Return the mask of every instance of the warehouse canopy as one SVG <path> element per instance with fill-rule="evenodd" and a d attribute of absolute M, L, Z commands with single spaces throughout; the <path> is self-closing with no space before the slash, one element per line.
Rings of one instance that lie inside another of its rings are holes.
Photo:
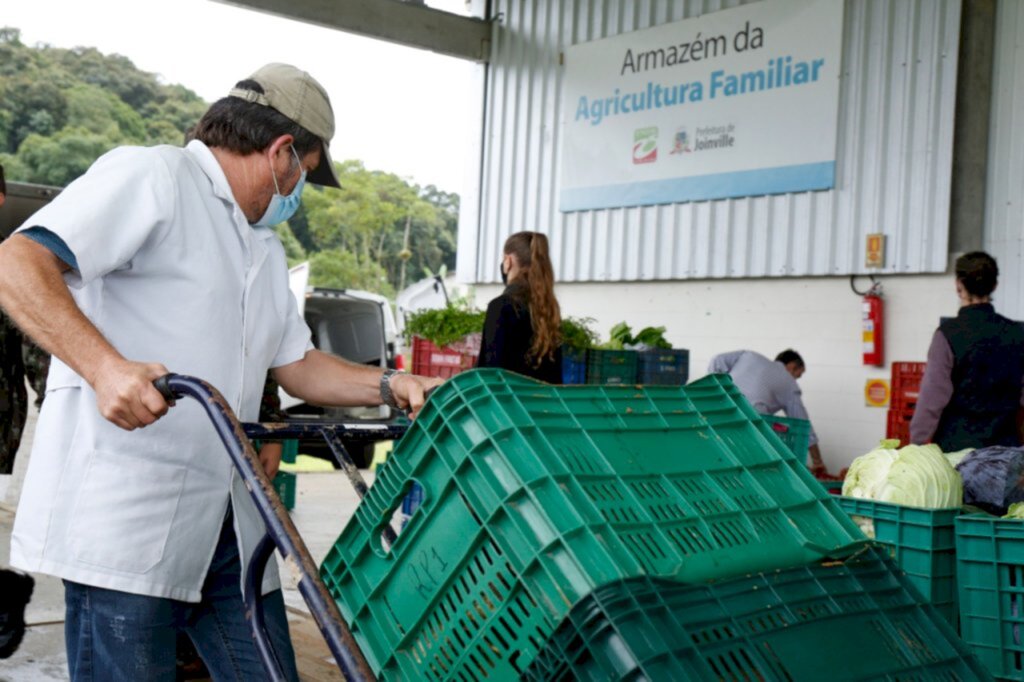
<path fill-rule="evenodd" d="M 487 62 L 489 57 L 491 28 L 489 23 L 476 18 L 462 16 L 428 7 L 420 2 L 395 0 L 216 0 L 223 3 L 267 13 L 295 20 L 413 47 L 430 50 L 438 53 L 479 62 Z"/>

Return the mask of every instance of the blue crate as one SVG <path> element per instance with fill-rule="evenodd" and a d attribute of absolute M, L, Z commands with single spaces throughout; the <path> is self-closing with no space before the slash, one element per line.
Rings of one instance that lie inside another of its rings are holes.
<path fill-rule="evenodd" d="M 563 384 L 585 384 L 587 377 L 587 355 L 588 351 L 585 349 L 580 350 L 563 346 L 562 351 L 562 364 Z"/>

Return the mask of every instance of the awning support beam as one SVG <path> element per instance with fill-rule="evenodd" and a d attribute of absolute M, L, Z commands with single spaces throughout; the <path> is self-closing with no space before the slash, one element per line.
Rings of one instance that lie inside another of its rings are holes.
<path fill-rule="evenodd" d="M 482 20 L 433 9 L 421 4 L 396 0 L 214 0 L 223 3 L 334 29 L 423 49 L 476 62 L 487 62 L 489 58 L 491 30 L 490 24 Z"/>

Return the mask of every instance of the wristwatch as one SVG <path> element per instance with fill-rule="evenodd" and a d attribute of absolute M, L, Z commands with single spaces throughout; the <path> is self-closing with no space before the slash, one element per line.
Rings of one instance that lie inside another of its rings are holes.
<path fill-rule="evenodd" d="M 390 407 L 398 409 L 399 407 L 390 385 L 391 378 L 396 374 L 406 373 L 400 370 L 390 369 L 386 369 L 381 376 L 379 387 L 380 396 L 382 403 Z"/>

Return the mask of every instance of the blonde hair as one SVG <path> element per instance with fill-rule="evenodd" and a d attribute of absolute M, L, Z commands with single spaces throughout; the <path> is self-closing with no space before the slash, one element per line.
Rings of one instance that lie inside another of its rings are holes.
<path fill-rule="evenodd" d="M 539 232 L 523 231 L 511 235 L 505 242 L 504 253 L 514 255 L 521 271 L 516 280 L 524 280 L 528 290 L 528 304 L 533 330 L 533 336 L 529 357 L 534 366 L 538 366 L 542 360 L 553 358 L 561 342 L 561 325 L 560 308 L 554 293 L 554 277 L 550 257 L 547 237 Z"/>

